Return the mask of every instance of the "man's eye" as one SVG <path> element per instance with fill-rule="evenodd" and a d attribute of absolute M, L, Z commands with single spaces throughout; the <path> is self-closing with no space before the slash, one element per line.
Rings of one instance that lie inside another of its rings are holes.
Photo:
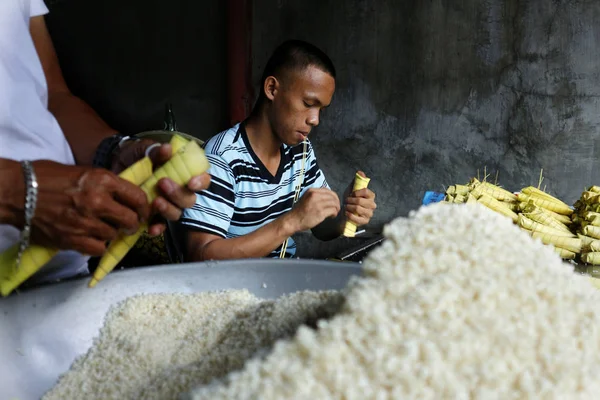
<path fill-rule="evenodd" d="M 305 107 L 309 108 L 313 106 L 314 105 L 307 103 L 305 100 L 304 103 Z"/>

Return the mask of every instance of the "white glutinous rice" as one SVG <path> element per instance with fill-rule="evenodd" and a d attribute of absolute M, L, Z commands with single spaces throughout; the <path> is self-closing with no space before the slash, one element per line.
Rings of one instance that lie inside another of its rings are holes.
<path fill-rule="evenodd" d="M 552 249 L 535 240 L 512 224 L 510 220 L 479 205 L 431 205 L 393 222 L 385 228 L 386 242 L 368 257 L 364 265 L 366 277 L 350 282 L 345 305 L 334 319 L 319 322 L 317 331 L 301 327 L 292 339 L 279 341 L 267 358 L 250 360 L 243 369 L 192 391 L 186 398 L 195 400 L 244 399 L 357 399 L 595 399 L 600 391 L 600 306 L 600 294 L 585 277 L 575 274 L 570 266 L 562 262 Z"/>
<path fill-rule="evenodd" d="M 247 359 L 264 353 L 276 340 L 294 334 L 301 324 L 315 325 L 319 318 L 329 317 L 339 310 L 344 297 L 338 292 L 300 292 L 281 297 L 276 301 L 258 299 L 247 291 L 233 290 L 193 294 L 151 294 L 131 297 L 110 310 L 100 334 L 87 354 L 77 360 L 68 372 L 61 377 L 57 385 L 42 398 L 46 400 L 90 399 L 154 399 L 159 400 L 178 399 L 180 394 L 192 389 L 197 384 L 206 383 L 231 371 L 242 368 Z"/>
<path fill-rule="evenodd" d="M 110 312 L 104 327 L 90 352 L 78 360 L 44 399 L 237 399 L 342 399 L 346 400 L 389 399 L 596 399 L 600 390 L 600 308 L 600 292 L 559 258 L 551 248 L 525 234 L 507 218 L 478 205 L 429 205 L 389 224 L 384 231 L 387 240 L 363 262 L 364 276 L 352 279 L 342 295 L 337 292 L 293 294 L 274 301 L 262 301 L 244 291 L 187 295 L 150 295 L 131 298 Z"/>

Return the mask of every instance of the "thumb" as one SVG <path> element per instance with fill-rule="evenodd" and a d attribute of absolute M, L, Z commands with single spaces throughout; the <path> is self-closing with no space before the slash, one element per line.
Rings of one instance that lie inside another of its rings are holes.
<path fill-rule="evenodd" d="M 152 162 L 153 166 L 159 166 L 167 162 L 171 158 L 172 152 L 172 148 L 170 144 L 163 144 L 159 146 L 154 146 L 150 151 L 148 155 Z M 151 144 L 146 147 L 145 151 L 151 146 L 155 144 Z"/>
<path fill-rule="evenodd" d="M 365 173 L 363 171 L 359 170 L 358 172 L 357 170 L 357 174 L 364 178 L 366 178 L 367 177 Z"/>

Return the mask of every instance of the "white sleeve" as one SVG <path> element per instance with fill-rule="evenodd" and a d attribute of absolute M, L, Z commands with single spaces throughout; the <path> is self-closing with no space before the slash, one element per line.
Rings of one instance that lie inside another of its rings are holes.
<path fill-rule="evenodd" d="M 30 0 L 30 18 L 38 16 L 47 14 L 49 11 L 43 0 Z"/>

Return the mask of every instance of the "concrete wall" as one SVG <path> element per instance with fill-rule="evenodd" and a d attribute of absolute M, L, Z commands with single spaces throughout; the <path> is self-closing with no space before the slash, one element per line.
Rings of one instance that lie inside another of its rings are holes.
<path fill-rule="evenodd" d="M 374 224 L 386 222 L 419 206 L 425 190 L 440 190 L 451 183 L 467 181 L 478 170 L 499 171 L 499 182 L 513 191 L 537 182 L 542 167 L 548 191 L 571 203 L 579 196 L 585 185 L 600 183 L 598 136 L 600 81 L 600 3 L 591 1 L 414 0 L 410 1 L 375 0 L 347 1 L 256 0 L 254 8 L 254 79 L 258 81 L 263 66 L 274 47 L 283 40 L 293 38 L 308 40 L 319 46 L 331 56 L 338 70 L 337 88 L 333 103 L 312 138 L 322 167 L 332 185 L 341 191 L 359 167 L 373 178 L 371 186 L 377 194 L 379 207 Z"/>

